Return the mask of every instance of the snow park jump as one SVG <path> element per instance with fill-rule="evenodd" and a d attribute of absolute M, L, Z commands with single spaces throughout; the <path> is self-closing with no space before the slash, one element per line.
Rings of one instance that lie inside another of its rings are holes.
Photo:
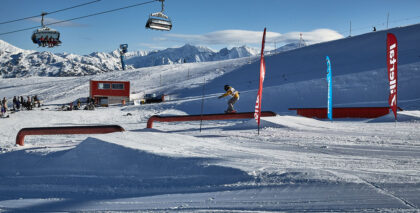
<path fill-rule="evenodd" d="M 52 135 L 75 134 L 103 134 L 115 132 L 122 132 L 126 130 L 118 125 L 99 125 L 97 126 L 78 126 L 56 127 L 50 127 L 28 128 L 24 128 L 19 131 L 16 137 L 16 144 L 22 146 L 24 145 L 24 137 L 27 135 Z"/>
<path fill-rule="evenodd" d="M 154 121 L 165 122 L 174 122 L 189 121 L 210 120 L 218 120 L 239 119 L 247 119 L 254 118 L 254 112 L 244 112 L 242 113 L 231 113 L 225 114 L 227 113 L 219 114 L 211 114 L 195 115 L 191 115 L 169 116 L 163 116 L 157 115 L 151 116 L 148 120 L 147 124 L 147 128 L 153 128 L 153 123 Z M 261 112 L 261 117 L 265 117 L 276 116 L 276 113 L 275 113 L 271 111 L 265 111 Z"/>

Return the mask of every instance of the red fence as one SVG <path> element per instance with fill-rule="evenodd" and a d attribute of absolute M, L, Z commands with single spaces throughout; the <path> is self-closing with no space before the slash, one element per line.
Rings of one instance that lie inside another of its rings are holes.
<path fill-rule="evenodd" d="M 102 134 L 115 132 L 119 132 L 126 131 L 121 126 L 117 125 L 101 125 L 99 126 L 78 126 L 56 127 L 50 127 L 28 128 L 24 128 L 19 131 L 16 137 L 16 144 L 23 146 L 24 144 L 24 137 L 27 135 L 48 135 L 71 134 Z"/>
<path fill-rule="evenodd" d="M 375 118 L 383 116 L 388 114 L 390 108 L 388 107 L 350 107 L 346 108 L 333 108 L 333 118 Z M 298 115 L 305 116 L 303 117 L 315 118 L 326 119 L 327 117 L 327 108 L 289 108 L 289 110 L 296 110 Z"/>
<path fill-rule="evenodd" d="M 153 123 L 154 121 L 165 122 L 174 122 L 187 121 L 208 120 L 217 120 L 238 119 L 245 119 L 254 118 L 254 112 L 245 112 L 243 113 L 238 113 L 218 114 L 214 114 L 192 115 L 170 116 L 161 116 L 157 115 L 151 116 L 148 120 L 147 124 L 147 128 L 151 128 L 153 127 Z M 276 116 L 276 113 L 269 111 L 265 111 L 261 112 L 261 117 Z"/>

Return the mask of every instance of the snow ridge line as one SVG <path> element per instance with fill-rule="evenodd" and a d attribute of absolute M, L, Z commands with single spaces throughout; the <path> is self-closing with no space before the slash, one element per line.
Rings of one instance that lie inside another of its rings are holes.
<path fill-rule="evenodd" d="M 397 196 L 392 193 L 384 188 L 378 185 L 368 181 L 354 174 L 350 174 L 346 172 L 344 172 L 345 174 L 356 178 L 360 180 L 366 184 L 374 188 L 379 192 L 385 195 L 387 195 L 397 200 L 398 200 L 406 206 L 412 209 L 420 209 L 416 205 L 405 199 Z M 336 171 L 326 170 L 333 174 L 337 175 L 337 173 Z M 342 170 L 341 172 L 343 172 Z"/>
<path fill-rule="evenodd" d="M 398 200 L 403 203 L 408 207 L 412 208 L 413 209 L 418 209 L 418 207 L 416 205 L 405 199 L 397 196 L 385 189 L 377 185 L 366 180 L 355 175 L 357 177 L 361 180 L 365 182 L 367 184 L 375 188 L 380 192 L 393 198 Z"/>

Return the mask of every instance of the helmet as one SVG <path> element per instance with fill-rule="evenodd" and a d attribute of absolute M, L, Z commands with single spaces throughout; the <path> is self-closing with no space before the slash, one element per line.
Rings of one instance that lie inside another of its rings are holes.
<path fill-rule="evenodd" d="M 229 85 L 225 85 L 224 88 L 226 92 L 228 90 L 230 86 Z"/>

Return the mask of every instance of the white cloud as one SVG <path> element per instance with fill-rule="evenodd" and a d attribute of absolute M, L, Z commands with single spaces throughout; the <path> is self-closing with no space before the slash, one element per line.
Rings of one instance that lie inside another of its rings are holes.
<path fill-rule="evenodd" d="M 312 44 L 317 43 L 334 40 L 339 39 L 344 37 L 344 36 L 337 32 L 333 30 L 327 29 L 318 29 L 308 32 L 290 32 L 279 36 L 275 36 L 272 38 L 272 42 L 277 41 L 275 42 L 280 42 L 289 43 L 296 42 L 300 40 L 300 36 L 302 33 L 302 38 L 304 39 L 307 44 Z"/>
<path fill-rule="evenodd" d="M 228 46 L 234 44 L 245 44 L 253 46 L 261 43 L 263 31 L 231 30 L 222 30 L 208 33 L 200 35 L 194 34 L 168 34 L 163 37 L 157 38 L 161 41 L 175 41 L 183 43 L 188 43 L 204 45 L 223 45 Z M 294 42 L 298 42 L 300 39 L 300 34 L 302 33 L 303 38 L 307 44 L 311 44 L 323 42 L 343 38 L 343 36 L 337 32 L 333 30 L 327 29 L 318 29 L 308 32 L 290 32 L 282 34 L 275 32 L 267 32 L 266 39 L 266 43 L 273 43 L 275 42 L 280 44 L 283 43 L 285 44 Z"/>

